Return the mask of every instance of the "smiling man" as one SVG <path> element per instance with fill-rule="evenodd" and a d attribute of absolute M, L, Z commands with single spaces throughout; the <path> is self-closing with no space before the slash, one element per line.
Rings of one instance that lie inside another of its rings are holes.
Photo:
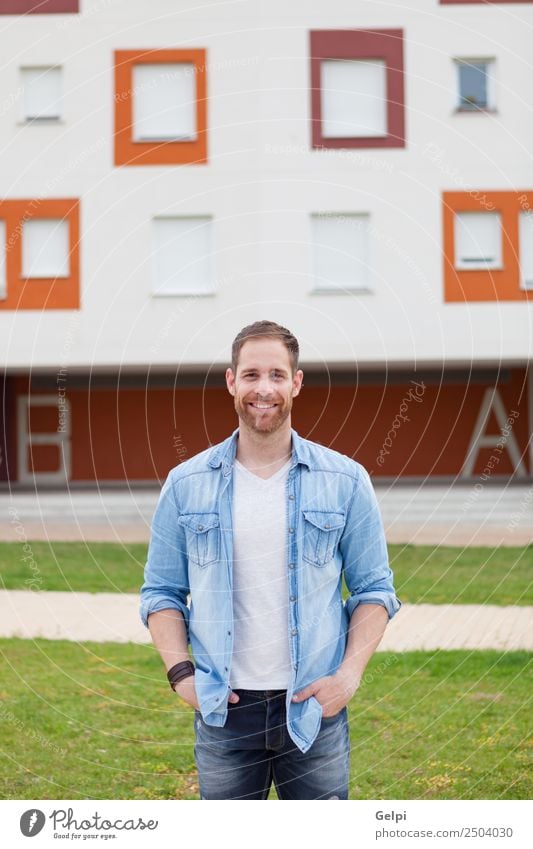
<path fill-rule="evenodd" d="M 348 799 L 349 782 L 349 734 L 347 705 L 359 686 L 364 669 L 381 640 L 386 624 L 402 605 L 395 595 L 381 517 L 367 471 L 356 461 L 300 436 L 291 426 L 291 407 L 303 384 L 303 371 L 298 367 L 299 345 L 289 330 L 273 322 L 259 321 L 242 329 L 232 344 L 232 365 L 226 370 L 226 383 L 238 417 L 238 428 L 225 440 L 170 470 L 155 511 L 141 597 L 141 615 L 165 664 L 170 687 L 195 710 L 195 755 L 202 799 L 266 799 L 273 780 L 280 799 Z M 342 602 L 342 576 L 350 595 Z"/>

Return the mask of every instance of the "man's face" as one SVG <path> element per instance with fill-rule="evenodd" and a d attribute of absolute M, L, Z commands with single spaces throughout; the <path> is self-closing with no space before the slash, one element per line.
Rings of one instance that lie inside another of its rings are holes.
<path fill-rule="evenodd" d="M 277 431 L 290 415 L 293 398 L 299 394 L 304 373 L 299 369 L 292 376 L 290 354 L 281 340 L 269 338 L 248 339 L 241 348 L 236 375 L 230 367 L 226 372 L 226 379 L 228 390 L 234 397 L 235 409 L 242 423 L 256 433 L 268 434 Z"/>

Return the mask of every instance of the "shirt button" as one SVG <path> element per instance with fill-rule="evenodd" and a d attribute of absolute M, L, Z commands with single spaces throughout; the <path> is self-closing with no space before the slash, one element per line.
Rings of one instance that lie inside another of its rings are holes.
<path fill-rule="evenodd" d="M 289 528 L 288 531 L 289 529 L 289 533 L 293 533 L 294 532 L 294 528 Z"/>
<path fill-rule="evenodd" d="M 328 529 L 330 529 L 331 525 L 330 527 L 330 524 L 325 524 L 325 528 Z"/>
<path fill-rule="evenodd" d="M 294 500 L 295 498 L 295 496 L 291 494 L 290 496 L 289 494 L 289 500 Z"/>
<path fill-rule="evenodd" d="M 231 635 L 231 631 L 229 629 L 227 632 L 227 635 Z"/>
<path fill-rule="evenodd" d="M 296 601 L 296 596 L 292 595 L 290 597 L 290 601 L 292 602 Z"/>
<path fill-rule="evenodd" d="M 228 672 L 228 667 L 224 667 L 224 671 L 227 672 Z"/>
<path fill-rule="evenodd" d="M 291 631 L 291 633 L 294 637 L 297 633 L 297 628 L 293 628 Z"/>
<path fill-rule="evenodd" d="M 203 526 L 204 527 L 201 523 L 198 527 L 198 528 L 200 531 L 203 530 Z"/>
<path fill-rule="evenodd" d="M 295 564 L 294 563 L 290 563 L 289 565 L 289 569 L 293 569 L 295 568 Z"/>

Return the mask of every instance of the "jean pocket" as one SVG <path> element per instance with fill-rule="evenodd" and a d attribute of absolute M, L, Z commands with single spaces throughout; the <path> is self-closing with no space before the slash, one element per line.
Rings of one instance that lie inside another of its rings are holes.
<path fill-rule="evenodd" d="M 215 513 L 196 513 L 194 514 L 183 514 L 178 517 L 178 522 L 185 530 L 187 545 L 188 559 L 202 568 L 219 559 L 220 542 L 220 530 L 219 515 Z"/>
<path fill-rule="evenodd" d="M 345 523 L 345 514 L 340 512 L 332 512 L 303 510 L 304 526 L 303 551 L 302 555 L 304 560 L 316 566 L 324 566 L 334 558 Z"/>

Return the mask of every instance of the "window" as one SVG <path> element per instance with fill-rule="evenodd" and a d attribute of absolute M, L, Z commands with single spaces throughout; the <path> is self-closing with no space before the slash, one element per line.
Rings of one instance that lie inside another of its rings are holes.
<path fill-rule="evenodd" d="M 525 289 L 533 290 L 533 211 L 522 211 L 519 216 L 519 251 L 521 275 L 520 273 L 521 287 Z"/>
<path fill-rule="evenodd" d="M 134 140 L 194 140 L 197 134 L 196 121 L 196 102 L 194 72 L 194 67 L 191 63 L 171 64 L 135 65 L 133 69 L 134 107 Z"/>
<path fill-rule="evenodd" d="M 21 84 L 23 89 L 22 108 L 22 119 L 27 121 L 42 120 L 57 120 L 61 118 L 61 98 L 62 92 L 61 67 L 28 67 L 21 69 Z"/>
<path fill-rule="evenodd" d="M 351 291 L 368 292 L 370 280 L 368 257 L 368 228 L 369 216 L 365 214 L 318 214 L 312 216 L 312 229 L 314 277 L 315 281 L 314 291 L 335 291 L 340 292 Z"/>
<path fill-rule="evenodd" d="M 29 200 L 0 200 L 0 221 L 4 222 L 0 230 L 0 248 L 5 256 L 4 277 L 4 297 L 0 297 L 0 310 L 10 310 L 79 309 L 79 201 L 75 199 L 39 199 Z M 0 292 L 2 283 L 0 274 Z"/>
<path fill-rule="evenodd" d="M 439 3 L 443 5 L 454 4 L 485 4 L 490 5 L 506 3 L 532 3 L 533 0 L 439 0 Z"/>
<path fill-rule="evenodd" d="M 498 213 L 488 212 L 458 212 L 455 217 L 455 264 L 458 269 L 482 269 L 500 268 L 502 259 L 501 246 L 501 217 Z"/>
<path fill-rule="evenodd" d="M 533 220 L 529 216 L 533 208 L 533 191 L 491 191 L 472 189 L 468 191 L 443 192 L 443 252 L 444 301 L 457 302 L 523 301 L 533 299 L 533 290 L 527 283 L 533 276 L 532 233 Z"/>
<path fill-rule="evenodd" d="M 7 295 L 7 282 L 6 259 L 6 223 L 4 220 L 0 220 L 0 299 L 5 299 Z"/>
<path fill-rule="evenodd" d="M 159 217 L 154 219 L 155 295 L 195 295 L 210 294 L 214 292 L 211 263 L 211 217 Z"/>
<path fill-rule="evenodd" d="M 34 219 L 24 223 L 22 239 L 22 276 L 26 278 L 45 278 L 68 277 L 69 271 L 69 245 L 68 222 L 60 219 Z"/>
<path fill-rule="evenodd" d="M 311 67 L 311 104 L 312 144 L 314 148 L 379 147 L 405 147 L 405 137 L 403 53 L 403 30 L 384 29 L 380 30 L 330 30 L 312 31 L 310 35 Z"/>
<path fill-rule="evenodd" d="M 79 9 L 79 0 L 0 0 L 0 14 L 4 14 L 23 15 L 33 13 L 39 14 L 60 13 L 78 13 Z"/>
<path fill-rule="evenodd" d="M 115 165 L 128 165 L 201 164 L 207 162 L 207 140 L 206 51 L 201 49 L 182 50 L 163 49 L 139 51 L 115 51 Z"/>
<path fill-rule="evenodd" d="M 456 107 L 458 111 L 484 111 L 494 109 L 494 75 L 493 71 L 494 65 L 493 59 L 457 59 L 456 64 L 458 97 Z"/>
<path fill-rule="evenodd" d="M 322 134 L 326 138 L 386 136 L 386 63 L 382 60 L 363 60 L 329 60 L 321 63 L 321 88 Z"/>

